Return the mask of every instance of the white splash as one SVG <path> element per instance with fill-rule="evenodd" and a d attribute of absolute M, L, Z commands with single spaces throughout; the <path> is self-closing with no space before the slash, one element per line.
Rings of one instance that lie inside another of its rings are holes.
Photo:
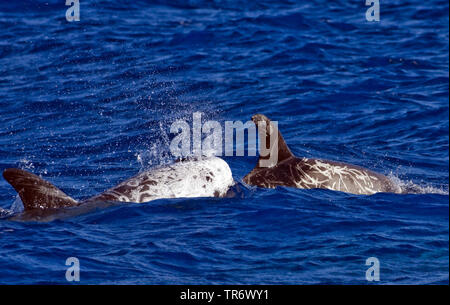
<path fill-rule="evenodd" d="M 19 195 L 17 193 L 15 201 L 13 203 L 10 208 L 10 211 L 13 213 L 19 213 L 23 211 L 24 209 L 24 208 L 23 204 Z"/>
<path fill-rule="evenodd" d="M 422 186 L 415 183 L 409 180 L 410 181 L 404 181 L 399 178 L 393 174 L 392 173 L 388 175 L 388 178 L 392 180 L 397 186 L 401 188 L 402 192 L 408 194 L 432 194 L 449 195 L 449 191 L 448 186 L 446 187 L 444 186 L 438 187 L 430 185 L 424 185 Z"/>

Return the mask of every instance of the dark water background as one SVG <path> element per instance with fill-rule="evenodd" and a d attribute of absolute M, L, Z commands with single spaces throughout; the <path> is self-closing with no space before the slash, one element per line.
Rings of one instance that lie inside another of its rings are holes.
<path fill-rule="evenodd" d="M 41 175 L 75 198 L 87 198 L 146 168 L 169 162 L 169 125 L 177 118 L 191 119 L 193 111 L 202 111 L 205 119 L 246 121 L 258 111 L 277 121 L 288 144 L 297 156 L 318 157 L 358 164 L 387 174 L 418 194 L 359 196 L 323 190 L 302 190 L 283 188 L 268 190 L 243 188 L 237 198 L 161 200 L 147 204 L 120 205 L 48 223 L 0 221 L 0 283 L 65 283 L 65 259 L 73 255 L 81 260 L 81 283 L 126 283 L 201 284 L 208 283 L 365 284 L 366 258 L 377 257 L 381 265 L 381 283 L 448 283 L 449 279 L 449 211 L 448 207 L 449 161 L 449 34 L 448 1 L 381 1 L 381 22 L 366 22 L 364 1 L 138 1 L 81 1 L 81 22 L 66 22 L 64 0 L 41 1 L 1 1 L 0 10 L 0 169 L 17 166 Z M 5 214 L 19 206 L 13 188 L 0 178 L 0 211 Z M 226 158 L 237 182 L 255 165 L 255 157 Z"/>

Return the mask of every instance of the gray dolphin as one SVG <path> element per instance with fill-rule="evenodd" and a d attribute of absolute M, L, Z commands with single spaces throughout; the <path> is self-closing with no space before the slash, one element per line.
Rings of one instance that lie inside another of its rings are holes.
<path fill-rule="evenodd" d="M 227 163 L 218 157 L 211 157 L 180 161 L 169 165 L 143 172 L 94 197 L 79 201 L 72 198 L 49 182 L 34 174 L 17 168 L 4 169 L 3 176 L 13 187 L 21 198 L 25 212 L 33 211 L 32 215 L 49 215 L 41 211 L 54 211 L 62 208 L 83 207 L 80 211 L 101 206 L 106 202 L 125 202 L 142 203 L 164 198 L 220 197 L 226 196 L 228 190 L 234 183 L 231 171 Z"/>
<path fill-rule="evenodd" d="M 305 189 L 312 189 L 316 188 L 327 189 L 349 193 L 370 195 L 379 192 L 384 192 L 401 193 L 402 189 L 387 177 L 383 175 L 356 165 L 333 161 L 305 158 L 299 158 L 293 155 L 279 131 L 269 119 L 264 114 L 257 114 L 251 117 L 257 127 L 259 122 L 265 122 L 266 134 L 267 140 L 275 129 L 278 133 L 278 141 L 274 141 L 269 149 L 270 153 L 265 157 L 260 156 L 257 164 L 255 168 L 242 179 L 246 184 L 266 188 L 274 188 L 278 186 L 284 186 Z M 278 155 L 277 162 L 270 167 L 260 167 L 260 160 L 269 160 L 272 154 Z"/>

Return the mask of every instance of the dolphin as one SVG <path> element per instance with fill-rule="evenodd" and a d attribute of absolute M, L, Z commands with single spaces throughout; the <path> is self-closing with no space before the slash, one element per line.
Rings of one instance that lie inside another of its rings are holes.
<path fill-rule="evenodd" d="M 258 128 L 264 128 L 266 129 L 257 131 L 268 139 L 274 131 L 278 133 L 278 138 L 269 146 L 267 156 L 260 156 L 257 164 L 255 168 L 242 179 L 246 184 L 266 188 L 274 188 L 278 186 L 284 186 L 305 189 L 327 189 L 361 195 L 369 195 L 382 192 L 402 193 L 402 189 L 387 177 L 383 175 L 356 165 L 340 162 L 308 158 L 299 158 L 293 155 L 286 143 L 277 127 L 264 114 L 257 114 L 252 116 L 252 120 Z M 277 156 L 276 161 L 265 163 L 270 165 L 261 166 L 262 162 L 271 160 L 273 156 Z"/>
<path fill-rule="evenodd" d="M 53 211 L 58 209 L 82 206 L 94 206 L 98 203 L 107 202 L 124 202 L 143 203 L 158 199 L 169 198 L 216 197 L 224 197 L 229 189 L 234 183 L 231 170 L 225 161 L 217 157 L 187 159 L 140 173 L 94 197 L 79 201 L 72 198 L 49 182 L 34 174 L 22 169 L 12 168 L 4 170 L 3 176 L 13 187 L 19 195 L 24 207 L 24 212 L 35 211 L 41 211 L 37 214 L 43 211 Z"/>

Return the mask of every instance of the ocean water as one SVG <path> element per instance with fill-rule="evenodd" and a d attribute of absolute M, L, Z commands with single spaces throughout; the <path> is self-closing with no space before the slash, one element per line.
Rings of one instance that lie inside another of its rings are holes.
<path fill-rule="evenodd" d="M 80 0 L 80 22 L 67 23 L 65 0 L 0 1 L 0 170 L 16 166 L 37 173 L 77 199 L 90 197 L 143 170 L 173 161 L 169 148 L 171 123 L 178 119 L 192 120 L 192 112 L 203 112 L 203 120 L 246 121 L 257 112 L 279 122 L 279 128 L 292 151 L 298 156 L 323 158 L 356 164 L 387 174 L 409 191 L 409 195 L 383 194 L 360 196 L 325 190 L 262 189 L 245 186 L 241 180 L 255 165 L 256 157 L 225 157 L 236 181 L 234 197 L 159 200 L 145 204 L 114 204 L 47 222 L 10 220 L 22 208 L 14 190 L 2 177 L 0 181 L 0 284 L 66 284 L 66 258 L 79 258 L 82 284 L 366 284 L 366 258 L 376 257 L 380 263 L 380 284 L 449 284 L 449 1 L 381 1 L 380 22 L 367 22 L 365 1 L 266 1 L 208 1 L 204 0 L 114 1 Z"/>

